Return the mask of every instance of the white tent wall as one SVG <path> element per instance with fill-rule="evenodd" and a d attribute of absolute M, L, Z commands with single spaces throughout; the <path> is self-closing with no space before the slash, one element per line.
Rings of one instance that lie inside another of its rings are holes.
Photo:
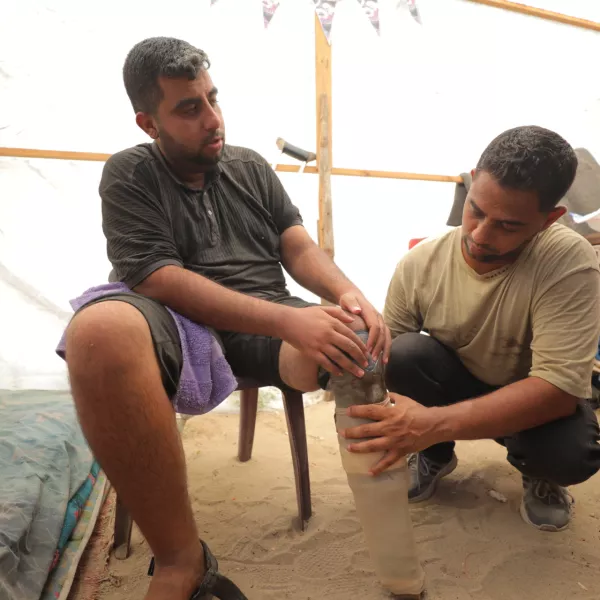
<path fill-rule="evenodd" d="M 504 128 L 533 122 L 556 130 L 576 146 L 584 146 L 600 157 L 600 81 L 593 69 L 593 58 L 600 55 L 600 35 L 459 0 L 419 0 L 424 26 L 417 25 L 405 10 L 394 10 L 398 0 L 381 0 L 381 37 L 377 36 L 355 0 L 340 1 L 333 25 L 333 152 L 334 166 L 454 174 L 470 169 L 487 143 Z M 314 15 L 310 0 L 283 0 L 267 32 L 263 29 L 260 0 L 221 0 L 211 9 L 208 0 L 105 1 L 93 4 L 70 0 L 3 0 L 0 9 L 0 146 L 90 151 L 110 153 L 147 140 L 137 127 L 120 78 L 124 56 L 134 43 L 151 35 L 179 36 L 207 50 L 212 61 L 211 74 L 219 90 L 230 143 L 251 146 L 271 161 L 275 156 L 274 139 L 279 136 L 308 149 L 315 149 Z M 59 389 L 68 387 L 64 364 L 53 352 L 71 312 L 68 301 L 88 287 L 107 281 L 108 270 L 97 189 L 103 163 L 1 158 L 0 171 L 0 389 Z M 444 230 L 453 195 L 453 184 L 333 177 L 335 259 L 381 309 L 391 272 L 412 238 Z M 318 181 L 315 175 L 280 174 L 284 185 L 303 213 L 308 231 L 316 238 Z M 600 21 L 600 3 L 583 0 L 536 1 L 535 6 Z"/>

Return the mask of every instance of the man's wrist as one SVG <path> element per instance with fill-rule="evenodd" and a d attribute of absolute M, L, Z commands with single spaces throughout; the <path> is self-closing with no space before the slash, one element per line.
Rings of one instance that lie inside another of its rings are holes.
<path fill-rule="evenodd" d="M 453 405 L 441 407 L 432 407 L 429 409 L 433 418 L 433 435 L 437 443 L 453 441 L 460 439 L 461 424 L 464 420 L 464 409 L 467 408 L 465 402 L 461 402 Z"/>
<path fill-rule="evenodd" d="M 270 333 L 271 337 L 275 337 L 284 340 L 287 338 L 287 326 L 290 322 L 293 316 L 294 312 L 297 308 L 281 304 L 272 303 L 268 310 L 272 311 L 270 317 L 272 331 Z"/>

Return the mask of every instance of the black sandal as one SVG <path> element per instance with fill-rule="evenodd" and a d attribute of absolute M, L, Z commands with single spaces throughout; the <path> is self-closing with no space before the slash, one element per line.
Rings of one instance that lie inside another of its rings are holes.
<path fill-rule="evenodd" d="M 218 572 L 218 562 L 204 541 L 200 540 L 204 551 L 206 573 L 203 580 L 199 587 L 191 596 L 189 600 L 209 600 L 214 597 L 220 600 L 249 600 L 231 580 Z M 154 559 L 152 557 L 148 571 L 148 575 L 152 577 L 154 570 Z"/>

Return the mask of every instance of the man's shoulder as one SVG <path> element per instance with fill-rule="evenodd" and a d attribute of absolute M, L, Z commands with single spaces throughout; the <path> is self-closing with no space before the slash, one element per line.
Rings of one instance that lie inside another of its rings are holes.
<path fill-rule="evenodd" d="M 598 257 L 593 247 L 585 238 L 575 231 L 561 224 L 554 224 L 539 235 L 533 249 L 533 256 L 540 265 L 555 272 L 563 271 L 567 274 L 574 270 L 580 270 L 588 268 L 595 270 L 599 269 Z"/>
<path fill-rule="evenodd" d="M 263 156 L 256 151 L 246 147 L 226 144 L 224 152 L 221 161 L 222 166 L 226 168 L 231 168 L 241 170 L 251 169 L 258 166 L 263 167 L 268 166 L 268 163 Z"/>
<path fill-rule="evenodd" d="M 456 241 L 456 237 L 460 234 L 460 227 L 456 227 L 449 230 L 427 238 L 420 242 L 405 254 L 403 258 L 404 262 L 422 265 L 434 259 L 438 260 L 439 256 L 450 257 Z"/>
<path fill-rule="evenodd" d="M 102 176 L 103 184 L 110 184 L 114 179 L 129 180 L 135 175 L 141 165 L 145 164 L 154 160 L 150 143 L 144 143 L 123 150 L 111 155 L 104 165 Z"/>
<path fill-rule="evenodd" d="M 424 239 L 402 256 L 396 266 L 394 277 L 417 286 L 424 280 L 435 279 L 445 269 L 452 257 L 456 242 L 456 236 L 460 234 L 460 226 L 450 230 Z"/>

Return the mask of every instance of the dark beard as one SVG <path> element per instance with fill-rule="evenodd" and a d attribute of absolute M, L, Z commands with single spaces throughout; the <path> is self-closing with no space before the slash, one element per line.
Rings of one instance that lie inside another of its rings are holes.
<path fill-rule="evenodd" d="M 467 240 L 471 241 L 468 235 L 462 235 L 462 245 L 466 254 L 474 260 L 480 263 L 493 264 L 497 263 L 500 264 L 507 264 L 516 260 L 526 246 L 533 240 L 534 236 L 528 239 L 516 248 L 504 254 L 493 254 L 495 253 L 485 254 L 477 257 L 471 254 Z"/>
<path fill-rule="evenodd" d="M 211 157 L 206 157 L 201 153 L 201 149 L 196 152 L 192 152 L 185 148 L 164 131 L 159 131 L 159 139 L 165 156 L 171 164 L 184 170 L 194 170 L 200 167 L 210 171 L 210 167 L 214 167 L 221 161 L 225 148 L 225 143 L 217 156 Z"/>

